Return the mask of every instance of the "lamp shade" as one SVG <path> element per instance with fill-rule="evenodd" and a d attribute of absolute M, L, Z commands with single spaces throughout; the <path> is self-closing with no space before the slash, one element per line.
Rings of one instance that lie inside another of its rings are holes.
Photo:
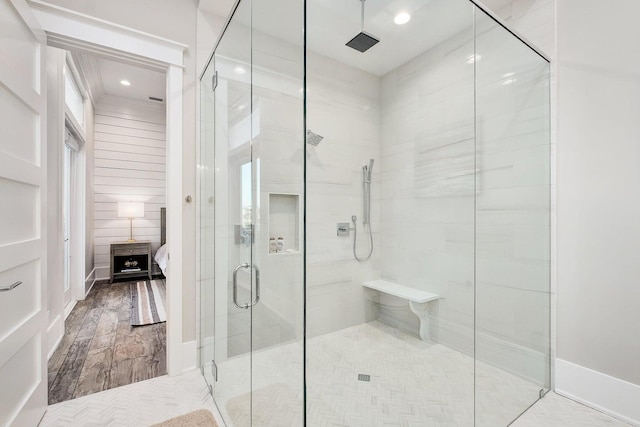
<path fill-rule="evenodd" d="M 144 217 L 144 202 L 118 202 L 118 217 L 129 218 L 137 218 Z"/>

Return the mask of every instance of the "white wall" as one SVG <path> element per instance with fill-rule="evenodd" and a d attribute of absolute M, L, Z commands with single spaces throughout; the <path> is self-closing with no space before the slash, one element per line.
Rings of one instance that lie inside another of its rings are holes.
<path fill-rule="evenodd" d="M 160 247 L 160 207 L 166 207 L 166 149 L 165 108 L 163 103 L 147 102 L 106 95 L 98 100 L 95 111 L 95 129 L 93 211 L 94 256 L 97 279 L 109 278 L 110 256 L 110 244 L 128 240 L 130 235 L 130 223 L 128 219 L 117 217 L 118 202 L 144 202 L 145 212 L 144 218 L 133 219 L 133 239 L 151 241 L 153 254 Z"/>
<path fill-rule="evenodd" d="M 637 196 L 639 183 L 640 135 L 640 57 L 637 44 L 640 34 L 636 19 L 640 11 L 640 4 L 632 0 L 620 0 L 609 2 L 563 0 L 557 2 L 558 46 L 558 272 L 558 358 L 582 367 L 582 375 L 588 375 L 585 367 L 635 385 L 636 404 L 633 408 L 635 422 L 640 423 L 640 413 L 636 409 L 640 394 L 640 313 L 638 306 L 640 299 L 639 270 L 636 255 L 640 249 L 640 200 Z M 583 393 L 572 380 L 557 385 L 565 390 Z M 595 397 L 605 399 L 614 391 L 610 389 Z"/>
<path fill-rule="evenodd" d="M 484 0 L 479 3 L 481 3 L 503 20 L 508 23 L 509 28 L 516 31 L 520 35 L 524 36 L 527 40 L 541 50 L 551 58 L 555 58 L 556 40 L 555 20 L 556 12 L 556 0 L 511 0 L 505 5 L 503 0 Z"/>

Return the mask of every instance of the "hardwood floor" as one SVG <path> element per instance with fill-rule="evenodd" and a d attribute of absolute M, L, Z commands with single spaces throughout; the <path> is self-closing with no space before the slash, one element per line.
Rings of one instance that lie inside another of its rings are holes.
<path fill-rule="evenodd" d="M 115 282 L 111 284 L 106 281 L 96 283 L 86 299 L 77 303 L 65 322 L 65 334 L 60 344 L 48 363 L 49 405 L 109 389 L 145 380 L 166 374 L 166 323 L 134 327 L 130 326 L 130 299 L 129 282 Z"/>

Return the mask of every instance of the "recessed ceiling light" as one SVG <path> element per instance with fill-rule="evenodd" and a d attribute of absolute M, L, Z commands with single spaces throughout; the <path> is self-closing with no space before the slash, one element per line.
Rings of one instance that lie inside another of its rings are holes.
<path fill-rule="evenodd" d="M 400 25 L 406 24 L 411 18 L 410 14 L 405 12 L 400 12 L 395 16 L 394 21 L 395 24 Z"/>
<path fill-rule="evenodd" d="M 511 78 L 513 79 L 508 79 L 503 82 L 502 84 L 504 85 L 508 85 L 516 82 L 516 79 Z"/>
<path fill-rule="evenodd" d="M 124 86 L 130 86 L 131 84 L 131 82 L 125 79 L 124 79 L 120 81 L 120 84 Z"/>
<path fill-rule="evenodd" d="M 468 64 L 472 64 L 476 62 L 477 61 L 481 60 L 482 56 L 477 54 L 475 55 L 471 55 L 467 58 L 467 62 Z"/>
<path fill-rule="evenodd" d="M 504 78 L 508 78 L 513 76 L 516 74 L 512 72 L 509 72 L 504 74 L 503 75 Z"/>
<path fill-rule="evenodd" d="M 245 74 L 246 72 L 246 70 L 242 67 L 239 66 L 235 67 L 234 71 L 238 74 Z"/>

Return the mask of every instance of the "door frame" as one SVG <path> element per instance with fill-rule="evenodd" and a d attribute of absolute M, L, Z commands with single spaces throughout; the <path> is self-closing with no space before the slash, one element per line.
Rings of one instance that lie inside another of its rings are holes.
<path fill-rule="evenodd" d="M 72 238 L 70 250 L 71 262 L 70 269 L 71 291 L 71 298 L 70 307 L 65 306 L 63 320 L 67 317 L 77 301 L 85 299 L 86 295 L 85 284 L 85 264 L 86 250 L 85 246 L 86 234 L 85 226 L 86 222 L 86 136 L 85 129 L 79 122 L 66 104 L 66 95 L 59 100 L 62 111 L 62 129 L 68 129 L 77 140 L 79 146 L 73 155 L 74 166 L 71 188 L 70 213 L 72 218 L 76 218 L 71 225 L 71 234 Z M 82 82 L 76 65 L 71 54 L 67 51 L 64 56 L 63 69 L 67 71 L 75 83 L 83 99 L 83 105 L 90 101 L 86 96 L 87 91 Z M 86 108 L 83 108 L 84 121 L 86 124 Z M 60 86 L 65 87 L 64 81 Z"/>
<path fill-rule="evenodd" d="M 71 297 L 70 307 L 65 307 L 64 320 L 69 315 L 72 308 L 77 301 L 85 298 L 85 280 L 84 269 L 86 232 L 85 228 L 86 218 L 86 183 L 84 178 L 86 174 L 86 141 L 84 132 L 76 122 L 72 114 L 65 108 L 63 129 L 67 129 L 78 139 L 78 149 L 71 152 L 74 163 L 72 167 L 70 213 L 73 220 L 70 232 L 72 238 L 70 248 L 71 263 L 70 267 Z"/>
<path fill-rule="evenodd" d="M 184 52 L 188 49 L 187 45 L 136 30 L 37 0 L 28 0 L 28 3 L 47 36 L 47 45 L 67 50 L 77 50 L 96 55 L 166 73 L 166 107 L 167 175 L 166 179 L 167 201 L 167 239 L 169 258 L 169 267 L 167 273 L 167 368 L 169 376 L 179 375 L 189 366 L 184 366 L 193 357 L 189 354 L 183 354 L 182 331 L 182 303 L 183 253 L 182 242 L 183 178 L 182 174 L 183 92 Z"/>

